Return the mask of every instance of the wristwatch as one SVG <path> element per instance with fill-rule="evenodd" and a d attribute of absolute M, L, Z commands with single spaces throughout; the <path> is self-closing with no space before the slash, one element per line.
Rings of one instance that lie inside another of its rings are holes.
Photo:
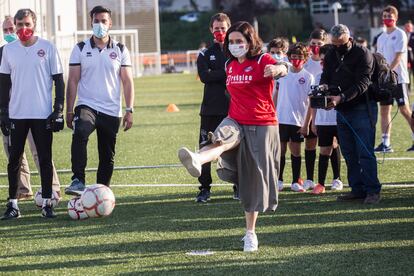
<path fill-rule="evenodd" d="M 133 111 L 134 111 L 132 107 L 127 107 L 126 109 L 125 107 L 125 112 L 133 113 Z"/>

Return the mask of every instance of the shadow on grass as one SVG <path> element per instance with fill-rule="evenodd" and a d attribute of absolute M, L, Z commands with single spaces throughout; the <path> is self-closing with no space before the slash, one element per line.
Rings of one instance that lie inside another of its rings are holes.
<path fill-rule="evenodd" d="M 80 259 L 78 260 L 63 262 L 44 262 L 36 264 L 27 264 L 11 265 L 7 265 L 3 263 L 0 266 L 0 272 L 26 272 L 30 271 L 35 270 L 45 271 L 55 269 L 59 270 L 60 269 L 74 269 L 75 271 L 79 268 L 84 268 L 100 266 L 106 266 L 116 264 L 124 264 L 128 263 L 129 259 L 124 257 L 120 258 L 109 257 L 109 258 Z"/>
<path fill-rule="evenodd" d="M 215 194 L 214 204 L 198 204 L 188 201 L 194 193 L 177 193 L 162 195 L 156 195 L 119 197 L 114 214 L 107 218 L 82 221 L 72 221 L 62 213 L 57 220 L 51 221 L 32 216 L 8 223 L 2 222 L 0 226 L 7 226 L 5 230 L 0 228 L 1 238 L 25 241 L 36 240 L 55 240 L 77 238 L 97 238 L 106 234 L 127 236 L 131 239 L 127 242 L 104 243 L 106 244 L 66 247 L 13 254 L 7 257 L 18 257 L 44 255 L 70 255 L 75 252 L 85 254 L 104 253 L 108 252 L 169 254 L 173 252 L 191 250 L 199 248 L 219 250 L 238 250 L 240 246 L 239 238 L 243 233 L 240 229 L 245 223 L 239 202 L 228 199 L 228 193 L 223 191 Z M 414 228 L 412 205 L 413 189 L 411 194 L 392 190 L 387 194 L 388 198 L 381 204 L 370 208 L 361 204 L 339 203 L 334 201 L 335 195 L 317 198 L 302 194 L 284 193 L 281 197 L 281 205 L 276 213 L 261 215 L 258 221 L 258 233 L 262 243 L 282 247 L 301 246 L 305 245 L 312 246 L 346 243 L 401 241 L 414 237 L 410 234 Z M 197 237 L 197 233 L 227 230 L 229 234 L 224 237 Z M 143 241 L 141 233 L 153 233 L 155 240 Z M 161 234 L 173 233 L 171 238 L 157 240 L 157 232 Z M 260 233 L 262 227 L 274 227 L 273 233 Z"/>

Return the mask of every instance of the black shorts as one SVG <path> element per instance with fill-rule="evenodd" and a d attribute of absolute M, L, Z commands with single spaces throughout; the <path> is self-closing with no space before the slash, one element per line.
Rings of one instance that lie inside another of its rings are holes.
<path fill-rule="evenodd" d="M 338 139 L 337 126 L 333 126 L 331 125 L 327 126 L 323 125 L 318 125 L 317 128 L 318 142 L 318 146 L 321 147 L 328 147 L 333 145 L 333 138 L 336 137 L 338 141 Z"/>
<path fill-rule="evenodd" d="M 282 142 L 302 142 L 304 141 L 304 137 L 303 135 L 299 133 L 299 131 L 301 127 L 293 125 L 281 124 L 279 124 L 279 128 L 280 140 Z"/>
<path fill-rule="evenodd" d="M 405 104 L 409 104 L 408 95 L 408 84 L 402 83 L 403 84 L 398 84 L 398 85 L 395 90 L 393 90 L 392 94 L 393 94 L 392 98 L 386 101 L 381 101 L 380 104 L 381 106 L 392 105 L 394 101 L 394 98 L 398 106 L 404 106 Z"/>

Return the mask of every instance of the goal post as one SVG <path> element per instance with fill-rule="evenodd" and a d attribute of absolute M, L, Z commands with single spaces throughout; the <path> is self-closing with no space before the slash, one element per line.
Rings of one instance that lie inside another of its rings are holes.
<path fill-rule="evenodd" d="M 110 37 L 126 45 L 130 52 L 134 77 L 138 77 L 142 76 L 142 72 L 140 62 L 139 39 L 138 30 L 110 30 Z M 92 35 L 92 30 L 79 30 L 74 33 L 74 38 L 76 43 L 86 39 Z"/>

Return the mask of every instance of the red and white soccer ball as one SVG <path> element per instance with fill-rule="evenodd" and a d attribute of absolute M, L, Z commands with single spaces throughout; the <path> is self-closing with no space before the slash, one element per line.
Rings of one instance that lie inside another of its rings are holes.
<path fill-rule="evenodd" d="M 42 192 L 42 188 L 40 188 L 35 194 L 34 200 L 37 207 L 41 208 L 43 204 Z M 57 207 L 58 203 L 60 202 L 60 198 L 56 191 L 52 191 L 52 193 L 51 204 L 53 208 Z"/>
<path fill-rule="evenodd" d="M 72 219 L 77 220 L 83 220 L 88 218 L 88 216 L 84 210 L 80 197 L 76 197 L 69 200 L 67 207 L 68 205 L 68 214 Z"/>
<path fill-rule="evenodd" d="M 115 206 L 115 198 L 113 193 L 111 189 L 105 185 L 99 184 L 93 184 L 95 185 L 88 186 L 83 193 L 81 197 L 81 200 L 84 210 L 88 216 L 92 218 L 95 217 L 109 216 L 112 212 Z"/>

